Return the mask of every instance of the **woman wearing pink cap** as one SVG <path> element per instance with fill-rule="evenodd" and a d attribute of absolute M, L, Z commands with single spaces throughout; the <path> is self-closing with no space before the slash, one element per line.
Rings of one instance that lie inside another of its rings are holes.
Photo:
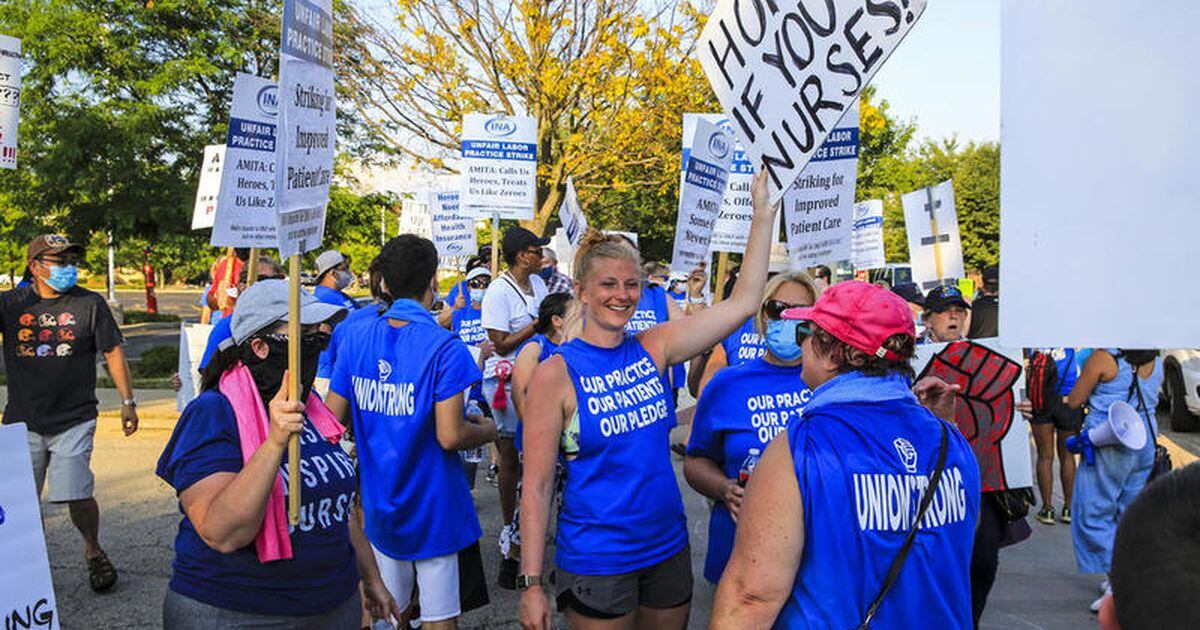
<path fill-rule="evenodd" d="M 775 627 L 905 627 L 970 628 L 972 621 L 969 572 L 973 538 L 980 502 L 980 476 L 971 448 L 963 436 L 924 407 L 952 406 L 952 390 L 943 383 L 921 383 L 915 395 L 911 386 L 915 331 L 907 303 L 887 290 L 863 282 L 845 282 L 828 288 L 812 307 L 785 310 L 783 318 L 798 321 L 796 337 L 802 340 L 802 379 L 814 393 L 803 414 L 770 444 L 751 478 L 742 505 L 733 553 L 717 590 L 712 628 Z"/>

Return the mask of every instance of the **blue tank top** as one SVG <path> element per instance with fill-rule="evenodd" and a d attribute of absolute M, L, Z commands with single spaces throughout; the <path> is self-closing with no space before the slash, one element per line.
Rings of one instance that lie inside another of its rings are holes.
<path fill-rule="evenodd" d="M 903 376 L 873 377 L 852 373 L 839 376 L 816 389 L 800 420 L 790 423 L 787 430 L 804 509 L 804 552 L 792 591 L 774 626 L 778 628 L 856 628 L 879 589 L 889 567 L 900 548 L 918 508 L 921 494 L 936 464 L 941 438 L 940 420 L 918 404 Z M 871 628 L 972 628 L 970 563 L 981 495 L 980 474 L 970 445 L 958 431 L 950 430 L 945 468 L 941 481 L 899 577 L 879 609 Z"/>
<path fill-rule="evenodd" d="M 731 366 L 738 365 L 758 358 L 764 355 L 766 350 L 765 342 L 755 328 L 755 322 L 753 316 L 736 330 L 720 342 L 725 352 L 727 359 L 727 365 Z"/>
<path fill-rule="evenodd" d="M 521 347 L 530 343 L 538 343 L 540 350 L 538 360 L 539 365 L 555 353 L 559 346 L 551 341 L 544 335 L 540 333 L 536 333 L 523 343 Z M 523 422 L 519 417 L 518 419 L 516 434 L 514 438 L 514 445 L 518 452 L 523 452 Z"/>
<path fill-rule="evenodd" d="M 643 285 L 637 306 L 631 319 L 625 326 L 625 330 L 633 335 L 637 335 L 659 324 L 667 322 L 669 318 L 669 313 L 667 303 L 667 295 L 664 289 L 656 285 L 647 283 Z M 686 374 L 684 364 L 672 366 L 670 373 L 670 384 L 672 388 L 683 387 L 686 381 Z"/>
<path fill-rule="evenodd" d="M 674 424 L 674 407 L 665 379 L 647 351 L 635 337 L 629 335 L 615 348 L 600 348 L 577 338 L 558 347 L 574 387 L 579 418 L 579 452 L 575 459 L 566 461 L 567 472 L 557 536 L 556 564 L 566 572 L 589 575 L 613 575 L 627 573 L 657 564 L 683 550 L 688 538 L 682 499 L 670 458 L 669 433 Z"/>
<path fill-rule="evenodd" d="M 481 322 L 481 309 L 468 306 L 454 312 L 452 316 L 452 329 L 456 336 L 465 344 L 469 346 L 478 346 L 488 338 L 487 333 Z"/>
<path fill-rule="evenodd" d="M 1108 352 L 1115 357 L 1118 367 L 1118 373 L 1110 382 L 1098 382 L 1088 400 L 1090 411 L 1085 419 L 1085 431 L 1108 421 L 1109 408 L 1113 402 L 1122 401 L 1132 405 L 1151 424 L 1150 428 L 1157 432 L 1155 413 L 1163 378 L 1163 373 L 1161 359 L 1154 359 L 1154 370 L 1148 378 L 1139 380 L 1139 386 L 1144 407 L 1140 404 L 1136 388 L 1131 394 L 1130 390 L 1136 373 L 1133 366 L 1123 358 L 1117 357 L 1118 350 L 1109 348 Z M 1148 436 L 1146 448 L 1153 449 L 1152 441 Z"/>

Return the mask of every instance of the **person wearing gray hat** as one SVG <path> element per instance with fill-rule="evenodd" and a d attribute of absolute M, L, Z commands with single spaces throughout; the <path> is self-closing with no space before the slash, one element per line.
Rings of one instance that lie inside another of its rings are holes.
<path fill-rule="evenodd" d="M 355 310 L 358 306 L 357 302 L 343 291 L 353 282 L 355 277 L 350 268 L 350 258 L 335 250 L 327 250 L 316 258 L 317 284 L 313 292 L 314 296 L 319 300 L 326 303 L 341 306 L 350 310 Z"/>
<path fill-rule="evenodd" d="M 163 623 L 166 628 L 290 627 L 359 629 L 363 599 L 374 618 L 401 615 L 387 590 L 354 514 L 359 482 L 353 462 L 337 444 L 345 431 L 319 397 L 310 392 L 319 353 L 329 341 L 329 324 L 346 311 L 301 292 L 300 317 L 301 395 L 289 400 L 285 378 L 288 362 L 289 282 L 275 279 L 258 281 L 241 294 L 231 318 L 231 338 L 205 368 L 201 394 L 185 407 L 159 460 L 155 473 L 175 489 L 183 517 L 175 538 L 173 572 L 163 607 Z M 287 446 L 292 436 L 299 436 L 301 461 L 300 523 L 289 532 L 286 517 Z"/>

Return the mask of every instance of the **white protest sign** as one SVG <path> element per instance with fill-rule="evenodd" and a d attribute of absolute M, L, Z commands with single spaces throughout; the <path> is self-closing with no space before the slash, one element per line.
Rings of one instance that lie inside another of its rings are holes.
<path fill-rule="evenodd" d="M 851 215 L 855 197 L 859 142 L 859 108 L 856 100 L 813 156 L 798 178 L 784 195 L 782 204 L 785 213 L 787 242 L 792 268 L 805 268 L 849 259 L 851 255 Z"/>
<path fill-rule="evenodd" d="M 1196 24 L 1200 4 L 1189 0 L 1161 0 L 1151 3 L 1094 0 L 1086 2 L 1003 1 L 1001 7 L 1000 280 L 1005 292 L 999 308 L 1001 337 L 1012 346 L 1163 348 L 1200 348 L 1200 328 L 1192 318 L 1200 309 L 1200 293 L 1190 275 L 1195 268 L 1200 219 L 1194 182 L 1200 131 L 1194 116 L 1200 93 L 1196 64 Z"/>
<path fill-rule="evenodd" d="M 180 329 L 180 336 L 179 357 L 177 369 L 181 383 L 181 387 L 177 393 L 177 410 L 182 411 L 191 400 L 199 395 L 199 367 L 213 326 L 206 324 L 196 324 L 182 323 Z"/>
<path fill-rule="evenodd" d="M 402 203 L 402 209 L 398 219 L 397 234 L 414 234 L 432 240 L 433 236 L 431 215 L 428 203 L 407 200 Z"/>
<path fill-rule="evenodd" d="M 886 264 L 883 233 L 883 200 L 876 199 L 854 204 L 853 213 L 851 257 L 852 265 L 855 269 L 872 269 L 883 268 Z"/>
<path fill-rule="evenodd" d="M 229 125 L 225 148 L 225 164 L 221 174 L 220 190 L 210 244 L 219 247 L 247 247 L 276 248 L 276 141 L 279 91 L 276 82 L 240 72 L 235 78 Z"/>
<path fill-rule="evenodd" d="M 490 218 L 497 212 L 502 219 L 533 220 L 536 202 L 537 146 L 537 122 L 533 117 L 496 114 L 466 114 L 463 118 L 461 147 L 463 166 L 462 170 L 460 202 L 465 210 L 483 218 Z"/>
<path fill-rule="evenodd" d="M 204 151 L 191 226 L 193 230 L 213 227 L 222 179 L 223 165 L 225 161 L 226 149 L 224 145 L 207 145 Z"/>
<path fill-rule="evenodd" d="M 433 240 L 442 259 L 469 256 L 476 251 L 475 217 L 460 210 L 459 200 L 460 192 L 456 190 L 443 190 L 441 191 L 431 191 L 428 196 L 428 206 Z"/>
<path fill-rule="evenodd" d="M 0 35 L 0 168 L 16 169 L 16 164 L 19 117 L 19 108 L 21 97 L 21 40 L 7 35 Z"/>
<path fill-rule="evenodd" d="M 1033 486 L 1033 472 L 1029 425 L 1016 410 L 1015 403 L 1026 398 L 1024 361 L 1021 349 L 978 344 L 973 342 L 954 342 L 957 351 L 943 353 L 952 344 L 942 343 L 922 344 L 917 346 L 912 364 L 917 374 L 922 374 L 936 355 L 942 355 L 941 366 L 934 373 L 947 382 L 962 386 L 956 410 L 956 425 L 972 445 L 979 463 L 984 491 Z M 1016 363 L 1017 370 L 1003 358 Z M 988 355 L 988 350 L 1003 356 Z"/>
<path fill-rule="evenodd" d="M 728 182 L 721 209 L 710 240 L 710 252 L 743 253 L 746 247 L 753 213 L 751 192 L 754 170 L 741 146 L 735 138 L 733 156 L 729 169 Z M 727 117 L 721 114 L 685 113 L 683 119 L 682 156 L 680 174 L 680 190 L 683 189 L 687 165 L 691 152 L 691 145 L 698 121 L 704 121 L 716 125 L 732 136 L 733 128 Z"/>
<path fill-rule="evenodd" d="M 707 22 L 697 46 L 700 63 L 723 108 L 734 123 L 735 132 L 754 165 L 763 165 L 767 171 L 772 202 L 777 202 L 796 179 L 831 130 L 925 10 L 926 0 L 828 0 L 824 3 L 798 2 L 785 5 L 765 0 L 720 0 Z"/>
<path fill-rule="evenodd" d="M 913 280 L 924 291 L 951 280 L 965 276 L 960 235 L 957 220 L 952 180 L 902 195 Z"/>
<path fill-rule="evenodd" d="M 573 183 L 572 177 L 567 177 L 564 199 L 559 211 L 560 222 L 564 229 L 568 240 L 573 247 L 577 247 L 582 240 L 588 229 L 588 222 L 579 203 Z"/>
<path fill-rule="evenodd" d="M 38 498 L 36 493 L 26 427 L 23 423 L 0 426 L 0 557 L 4 560 L 0 565 L 0 614 L 5 621 L 5 628 L 60 628 Z"/>
<path fill-rule="evenodd" d="M 733 158 L 733 138 L 718 126 L 705 120 L 697 120 L 680 190 L 680 208 L 677 218 L 671 267 L 672 271 L 687 273 L 702 263 L 707 263 L 711 235 L 725 197 L 729 168 Z"/>
<path fill-rule="evenodd" d="M 276 187 L 278 212 L 277 232 L 280 254 L 284 258 L 318 248 L 322 243 L 326 204 L 333 173 L 336 127 L 333 58 L 333 23 L 332 0 L 284 0 L 282 42 L 280 56 L 278 140 L 276 152 Z"/>

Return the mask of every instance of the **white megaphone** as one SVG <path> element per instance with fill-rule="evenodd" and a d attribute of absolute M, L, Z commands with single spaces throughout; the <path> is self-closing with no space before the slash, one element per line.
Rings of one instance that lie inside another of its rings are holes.
<path fill-rule="evenodd" d="M 1083 452 L 1087 464 L 1094 465 L 1094 448 L 1106 446 L 1122 446 L 1131 450 L 1139 450 L 1146 445 L 1147 435 L 1145 421 L 1134 407 L 1123 401 L 1115 401 L 1110 405 L 1107 421 L 1068 439 L 1066 443 L 1068 450 L 1075 453 Z"/>

